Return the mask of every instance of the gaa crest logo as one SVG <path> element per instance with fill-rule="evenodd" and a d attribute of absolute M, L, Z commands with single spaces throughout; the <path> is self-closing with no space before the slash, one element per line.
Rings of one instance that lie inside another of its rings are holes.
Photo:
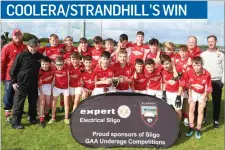
<path fill-rule="evenodd" d="M 147 105 L 149 104 L 145 105 L 147 104 L 143 105 L 142 104 L 140 108 L 141 110 L 141 116 L 143 121 L 146 125 L 150 127 L 155 124 L 155 123 L 158 119 L 158 109 L 156 105 L 151 104 Z"/>
<path fill-rule="evenodd" d="M 119 116 L 122 118 L 128 118 L 130 116 L 131 112 L 130 108 L 129 107 L 125 105 L 121 105 L 118 109 L 117 111 Z"/>

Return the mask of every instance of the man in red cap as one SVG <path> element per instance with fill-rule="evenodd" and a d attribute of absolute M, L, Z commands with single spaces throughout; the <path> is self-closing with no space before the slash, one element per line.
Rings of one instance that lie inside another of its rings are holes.
<path fill-rule="evenodd" d="M 21 53 L 25 48 L 26 50 L 26 45 L 23 44 L 22 40 L 23 36 L 22 32 L 18 29 L 14 29 L 12 33 L 12 41 L 6 45 L 2 48 L 1 57 L 1 81 L 3 82 L 5 91 L 4 92 L 4 107 L 6 119 L 9 123 L 11 120 L 11 110 L 13 106 L 14 90 L 11 83 L 11 79 L 9 73 L 14 60 L 15 59 L 17 54 Z"/>

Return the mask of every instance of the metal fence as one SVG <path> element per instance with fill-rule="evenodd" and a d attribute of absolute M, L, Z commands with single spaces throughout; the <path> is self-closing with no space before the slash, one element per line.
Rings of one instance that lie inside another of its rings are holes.
<path fill-rule="evenodd" d="M 186 43 L 187 37 L 193 35 L 197 37 L 199 45 L 207 45 L 207 36 L 213 34 L 217 36 L 218 40 L 218 45 L 224 46 L 224 22 L 213 21 L 203 22 L 192 22 L 188 21 L 184 22 L 159 22 L 155 22 L 146 21 L 148 22 L 130 21 L 96 21 L 94 22 L 86 21 L 86 39 L 93 39 L 93 37 L 99 35 L 104 38 L 112 38 L 117 41 L 120 34 L 124 33 L 128 35 L 130 41 L 135 41 L 136 32 L 140 30 L 145 32 L 145 42 L 154 37 L 155 38 L 159 39 L 160 42 L 170 41 L 176 44 L 182 44 Z M 73 37 L 74 41 L 78 41 L 81 36 L 81 21 L 55 21 L 47 22 L 41 21 L 37 22 L 21 22 L 2 22 L 1 27 L 1 33 L 7 32 L 11 33 L 14 28 L 18 28 L 25 32 L 31 33 L 35 35 L 39 38 L 46 37 L 53 33 L 57 34 L 61 39 L 69 35 Z"/>

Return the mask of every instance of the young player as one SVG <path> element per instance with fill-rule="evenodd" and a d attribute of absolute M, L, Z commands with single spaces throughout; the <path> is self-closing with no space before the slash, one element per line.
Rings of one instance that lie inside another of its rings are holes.
<path fill-rule="evenodd" d="M 130 56 L 130 60 L 128 61 L 132 64 L 135 64 L 136 59 L 142 59 L 143 61 L 145 53 L 148 53 L 149 49 L 148 51 L 149 47 L 148 46 L 143 44 L 144 40 L 144 32 L 140 31 L 138 31 L 136 35 L 136 44 L 133 45 L 132 50 Z"/>
<path fill-rule="evenodd" d="M 41 68 L 39 72 L 39 80 L 40 84 L 39 89 L 40 96 L 39 97 L 40 102 L 39 113 L 40 125 L 43 127 L 45 127 L 44 119 L 49 117 L 49 109 L 51 105 L 50 99 L 51 97 L 52 86 L 52 82 L 54 77 L 54 75 L 53 71 L 50 66 L 51 60 L 47 57 L 46 57 L 41 60 Z"/>
<path fill-rule="evenodd" d="M 83 88 L 82 99 L 84 99 L 90 96 L 93 90 L 94 90 L 95 84 L 95 77 L 93 72 L 92 63 L 92 57 L 87 55 L 88 56 L 84 56 L 83 59 L 84 66 L 84 70 L 81 74 L 82 81 L 83 85 Z"/>
<path fill-rule="evenodd" d="M 148 59 L 146 60 L 145 61 L 145 75 L 148 80 L 147 89 L 147 94 L 158 97 L 158 98 L 162 99 L 162 91 L 161 87 L 162 81 L 162 73 L 161 75 L 163 68 L 161 67 L 156 67 L 156 65 L 153 59 Z"/>
<path fill-rule="evenodd" d="M 188 55 L 188 49 L 186 45 L 180 45 L 179 48 L 179 59 L 175 59 L 175 63 L 177 67 L 182 68 L 182 72 L 185 76 L 185 74 L 191 67 L 191 59 Z M 188 93 L 187 88 L 184 88 L 183 91 L 182 95 L 184 104 L 183 103 L 184 108 L 183 109 L 184 125 L 187 126 L 188 126 Z"/>
<path fill-rule="evenodd" d="M 118 77 L 119 79 L 119 83 L 117 87 L 116 88 L 117 90 L 115 91 L 120 92 L 132 92 L 130 85 L 132 84 L 132 68 L 130 64 L 128 63 L 127 62 L 127 52 L 124 48 L 124 50 L 120 50 L 118 53 L 118 61 L 120 62 L 115 63 L 112 68 L 113 68 L 114 76 L 114 77 Z"/>
<path fill-rule="evenodd" d="M 79 104 L 82 92 L 81 77 L 81 73 L 82 67 L 80 65 L 80 56 L 78 52 L 74 52 L 70 57 L 71 64 L 68 66 L 69 74 L 69 91 L 73 104 L 73 111 L 74 111 L 78 104 Z"/>
<path fill-rule="evenodd" d="M 82 57 L 85 56 L 90 55 L 88 56 L 92 56 L 92 52 L 90 48 L 89 46 L 88 48 L 88 40 L 87 39 L 83 37 L 84 38 L 80 38 L 79 42 L 78 51 Z"/>
<path fill-rule="evenodd" d="M 135 69 L 133 77 L 133 83 L 132 88 L 134 92 L 139 93 L 146 94 L 147 82 L 147 78 L 146 80 L 145 74 L 143 69 L 144 63 L 142 59 L 136 59 L 135 64 Z"/>
<path fill-rule="evenodd" d="M 146 54 L 144 57 L 145 59 L 143 60 L 152 59 L 154 60 L 156 64 L 160 64 L 160 60 L 161 50 L 159 48 L 159 41 L 157 39 L 153 38 L 150 40 L 149 41 L 149 45 L 150 51 L 147 53 Z"/>
<path fill-rule="evenodd" d="M 71 36 L 67 36 L 66 38 L 65 36 L 64 42 L 66 46 L 65 49 L 66 50 L 61 53 L 64 60 L 64 62 L 69 64 L 70 62 L 70 56 L 71 56 L 73 52 L 78 52 L 77 48 L 73 46 L 73 38 Z"/>
<path fill-rule="evenodd" d="M 186 132 L 186 136 L 190 137 L 193 134 L 194 130 L 194 117 L 195 105 L 198 100 L 199 104 L 197 110 L 198 108 L 198 114 L 196 130 L 195 137 L 196 139 L 200 139 L 201 137 L 201 129 L 203 118 L 203 112 L 206 105 L 207 97 L 207 96 L 211 91 L 212 93 L 211 77 L 210 73 L 205 69 L 203 67 L 203 61 L 201 57 L 197 56 L 192 59 L 193 65 L 192 63 L 193 68 L 187 72 L 187 79 L 189 87 L 189 130 L 187 134 Z"/>
<path fill-rule="evenodd" d="M 95 77 L 95 87 L 92 93 L 92 95 L 96 95 L 105 93 L 113 91 L 112 87 L 111 86 L 113 76 L 113 72 L 111 68 L 109 68 L 110 57 L 110 53 L 106 51 L 103 51 L 101 55 L 100 61 L 100 65 L 96 67 L 94 71 Z"/>
<path fill-rule="evenodd" d="M 118 45 L 116 51 L 116 53 L 118 53 L 120 49 L 125 49 L 127 52 L 127 60 L 129 63 L 131 51 L 132 49 L 130 48 L 134 45 L 132 43 L 128 42 L 128 36 L 126 34 L 122 34 L 119 36 L 119 40 Z"/>
<path fill-rule="evenodd" d="M 163 54 L 168 55 L 169 55 L 172 61 L 175 61 L 173 60 L 179 56 L 175 54 L 174 51 L 174 44 L 171 42 L 166 42 L 165 41 L 164 46 L 165 53 Z"/>
<path fill-rule="evenodd" d="M 114 44 L 113 39 L 109 38 L 105 40 L 105 51 L 106 51 L 110 52 L 111 56 L 110 65 L 111 65 L 115 64 L 117 60 L 117 55 L 115 50 L 114 52 Z"/>
<path fill-rule="evenodd" d="M 69 114 L 69 80 L 68 78 L 69 74 L 66 65 L 65 66 L 63 59 L 61 57 L 57 57 L 59 58 L 56 58 L 55 63 L 56 69 L 55 67 L 54 74 L 55 84 L 53 88 L 53 94 L 52 111 L 52 117 L 48 124 L 50 124 L 54 123 L 56 120 L 56 108 L 57 100 L 61 93 L 64 97 L 65 113 L 65 117 L 64 122 L 67 124 L 69 124 L 69 118 L 68 120 Z"/>
<path fill-rule="evenodd" d="M 96 38 L 95 36 L 93 40 L 94 46 L 92 49 L 92 64 L 94 68 L 98 63 L 99 58 L 100 58 L 102 53 L 104 50 L 104 48 L 102 46 L 102 41 L 103 43 L 102 37 L 98 36 L 96 36 Z"/>
<path fill-rule="evenodd" d="M 169 104 L 169 105 L 173 106 L 173 107 L 178 114 L 179 121 L 181 120 L 182 114 L 182 108 L 183 102 L 181 96 L 183 89 L 183 88 L 185 85 L 185 81 L 181 75 L 180 79 L 173 79 L 173 70 L 172 61 L 169 55 L 162 55 L 161 58 L 161 63 L 163 67 L 162 75 L 163 81 L 162 87 L 163 91 L 163 98 L 161 98 Z M 182 68 L 176 68 L 177 72 L 182 72 L 181 69 Z"/>

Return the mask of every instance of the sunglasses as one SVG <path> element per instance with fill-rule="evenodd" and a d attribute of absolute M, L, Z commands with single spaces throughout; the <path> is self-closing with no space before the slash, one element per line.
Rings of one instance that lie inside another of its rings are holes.
<path fill-rule="evenodd" d="M 56 66 L 63 66 L 63 64 L 56 64 Z"/>

